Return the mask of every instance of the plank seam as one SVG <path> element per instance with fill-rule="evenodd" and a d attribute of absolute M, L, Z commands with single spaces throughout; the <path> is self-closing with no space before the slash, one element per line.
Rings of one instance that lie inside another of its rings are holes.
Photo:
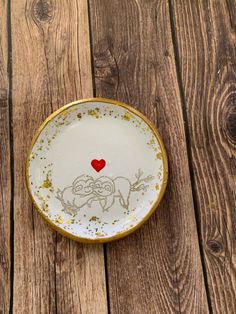
<path fill-rule="evenodd" d="M 93 37 L 92 33 L 91 16 L 90 2 L 91 1 L 87 0 L 88 16 L 89 35 L 90 51 L 91 68 L 92 78 L 93 97 L 97 97 L 96 92 L 95 73 L 95 69 L 94 54 Z M 103 244 L 104 259 L 105 277 L 106 292 L 107 302 L 107 308 L 108 314 L 110 314 L 111 313 L 110 308 L 110 302 L 109 287 L 108 264 L 108 258 L 107 249 L 108 249 L 106 244 Z"/>
<path fill-rule="evenodd" d="M 8 0 L 7 7 L 7 28 L 8 50 L 8 62 L 7 66 L 8 80 L 8 95 L 9 117 L 9 127 L 10 149 L 10 174 L 11 178 L 10 187 L 10 243 L 11 261 L 10 270 L 10 295 L 9 314 L 13 313 L 13 308 L 14 286 L 14 148 L 13 125 L 13 115 L 12 92 L 12 84 L 13 80 L 12 75 L 12 41 L 11 18 L 11 0 Z"/>
<path fill-rule="evenodd" d="M 90 2 L 91 1 L 87 0 L 88 16 L 89 35 L 90 51 L 91 69 L 92 79 L 93 97 L 96 97 L 96 91 L 95 74 L 95 64 L 93 56 L 94 56 L 94 50 L 92 37 L 92 32 L 91 17 Z"/>
<path fill-rule="evenodd" d="M 209 311 L 211 314 L 213 313 L 209 289 L 208 284 L 208 279 L 204 255 L 204 251 L 202 241 L 201 222 L 197 204 L 198 204 L 197 197 L 195 181 L 194 179 L 193 160 L 190 141 L 190 135 L 189 124 L 186 106 L 186 102 L 181 72 L 180 64 L 179 59 L 180 61 L 179 54 L 178 43 L 175 31 L 175 26 L 173 8 L 172 1 L 168 0 L 169 8 L 169 14 L 171 33 L 175 62 L 177 81 L 179 89 L 182 107 L 183 118 L 184 122 L 184 129 L 185 133 L 186 141 L 187 154 L 189 162 L 189 169 L 191 184 L 193 203 L 194 210 L 195 214 L 197 233 L 199 249 L 202 267 L 203 277 Z"/>
<path fill-rule="evenodd" d="M 111 312 L 110 305 L 110 298 L 109 287 L 109 283 L 108 266 L 108 256 L 107 252 L 108 248 L 107 244 L 105 244 L 103 245 L 104 249 L 104 260 L 105 276 L 106 290 L 107 300 L 107 304 L 108 314 L 112 313 Z"/>

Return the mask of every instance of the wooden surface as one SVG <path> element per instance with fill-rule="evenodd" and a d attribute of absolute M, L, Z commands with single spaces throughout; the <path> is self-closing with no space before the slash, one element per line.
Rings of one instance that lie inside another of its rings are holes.
<path fill-rule="evenodd" d="M 236 162 L 235 158 L 236 128 L 236 54 L 235 46 L 236 42 L 235 34 L 236 26 L 236 3 L 232 1 L 214 1 L 208 2 L 186 1 L 185 5 L 173 1 L 174 17 L 174 24 L 177 36 L 177 45 L 184 97 L 186 109 L 186 118 L 189 131 L 189 144 L 192 161 L 191 165 L 193 173 L 196 202 L 196 208 L 198 213 L 202 250 L 204 254 L 207 281 L 213 313 L 236 313 L 235 282 L 236 268 L 236 244 L 235 240 L 236 228 Z"/>
<path fill-rule="evenodd" d="M 236 313 L 236 308 L 236 118 L 236 2 L 228 0 L 171 1 L 147 0 L 59 0 L 0 0 L 0 174 L 0 313 L 63 313 L 113 314 L 186 313 Z M 67 102 L 92 96 L 100 96 L 117 99 L 130 104 L 148 116 L 158 127 L 165 143 L 169 159 L 170 175 L 167 192 L 158 210 L 142 228 L 127 238 L 107 245 L 82 245 L 66 239 L 50 229 L 34 210 L 24 184 L 24 165 L 26 153 L 35 130 L 50 113 Z"/>
<path fill-rule="evenodd" d="M 114 98 L 130 103 L 149 117 L 158 127 L 165 143 L 169 159 L 170 173 L 168 189 L 163 202 L 155 214 L 146 225 L 133 235 L 124 240 L 107 246 L 108 278 L 111 312 L 116 313 L 183 313 L 207 313 L 207 303 L 198 244 L 192 195 L 187 156 L 186 143 L 184 131 L 181 101 L 176 74 L 175 63 L 169 19 L 168 2 L 148 1 L 133 2 L 127 1 L 93 0 L 91 4 L 91 15 L 96 95 Z M 114 83 L 112 87 L 108 84 L 110 80 Z"/>
<path fill-rule="evenodd" d="M 10 121 L 9 90 L 8 67 L 9 56 L 8 53 L 8 46 L 7 13 L 8 8 L 6 2 L 0 1 L 0 57 L 0 168 L 0 243 L 0 313 L 8 313 L 10 304 L 11 268 L 11 202 L 11 180 L 10 157 Z"/>
<path fill-rule="evenodd" d="M 25 157 L 33 134 L 38 127 L 49 114 L 64 104 L 79 98 L 91 97 L 93 92 L 91 71 L 87 1 L 69 1 L 65 3 L 36 1 L 20 1 L 16 0 L 11 3 L 12 37 L 12 85 L 14 168 L 14 217 L 15 221 L 14 236 L 14 276 L 13 309 L 14 313 L 106 313 L 107 305 L 105 287 L 105 278 L 103 246 L 85 246 L 66 239 L 52 231 L 38 215 L 33 208 L 23 182 Z"/>

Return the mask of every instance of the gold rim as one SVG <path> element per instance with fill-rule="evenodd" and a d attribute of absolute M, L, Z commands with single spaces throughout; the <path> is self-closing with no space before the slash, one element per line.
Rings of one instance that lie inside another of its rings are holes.
<path fill-rule="evenodd" d="M 168 178 L 168 163 L 166 151 L 163 143 L 158 131 L 151 121 L 141 113 L 137 110 L 130 106 L 124 103 L 110 99 L 104 98 L 90 98 L 76 101 L 68 104 L 62 107 L 54 112 L 44 121 L 36 132 L 31 143 L 30 148 L 27 155 L 26 162 L 26 186 L 34 205 L 38 212 L 50 226 L 61 234 L 73 240 L 78 241 L 84 243 L 101 243 L 110 242 L 115 240 L 120 239 L 132 233 L 143 225 L 150 217 L 157 208 L 162 199 L 166 189 Z M 29 171 L 30 155 L 33 147 L 37 139 L 42 131 L 49 122 L 59 114 L 72 106 L 89 102 L 102 102 L 123 107 L 139 117 L 147 124 L 154 134 L 160 146 L 163 157 L 164 171 L 162 184 L 161 185 L 161 189 L 157 199 L 150 209 L 146 215 L 139 223 L 128 230 L 125 231 L 110 237 L 93 239 L 76 236 L 66 231 L 57 225 L 46 216 L 37 204 L 34 198 L 30 187 L 29 180 Z"/>

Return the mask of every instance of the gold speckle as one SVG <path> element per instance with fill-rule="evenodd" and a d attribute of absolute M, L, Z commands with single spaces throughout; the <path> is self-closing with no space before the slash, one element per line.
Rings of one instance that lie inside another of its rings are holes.
<path fill-rule="evenodd" d="M 159 189 L 159 185 L 157 184 L 156 183 L 154 188 L 157 192 Z"/>
<path fill-rule="evenodd" d="M 151 145 L 150 146 L 155 144 L 155 140 L 153 136 L 147 144 L 147 145 Z"/>
<path fill-rule="evenodd" d="M 96 232 L 95 235 L 97 236 L 104 237 L 106 235 L 100 232 Z"/>
<path fill-rule="evenodd" d="M 42 205 L 43 212 L 44 211 L 46 211 L 47 213 L 48 209 L 48 204 L 46 204 L 45 201 Z"/>
<path fill-rule="evenodd" d="M 35 194 L 38 198 L 39 200 L 44 202 L 44 197 L 43 199 L 42 195 L 40 195 L 38 191 L 36 192 L 35 193 Z"/>
<path fill-rule="evenodd" d="M 49 178 L 50 174 L 51 176 L 51 172 L 50 170 L 46 176 L 46 178 L 43 183 L 40 187 L 40 188 L 44 188 L 49 189 L 50 192 L 54 192 L 54 188 L 50 179 Z"/>
<path fill-rule="evenodd" d="M 99 218 L 95 216 L 93 216 L 88 220 L 91 221 L 95 221 L 99 220 Z"/>
<path fill-rule="evenodd" d="M 130 119 L 134 116 L 128 112 L 126 112 L 122 117 L 123 120 L 130 121 Z"/>
<path fill-rule="evenodd" d="M 93 115 L 97 115 L 97 112 L 94 110 L 90 109 L 89 111 L 88 109 L 88 115 L 95 116 Z"/>
<path fill-rule="evenodd" d="M 92 109 L 88 110 L 88 115 L 93 116 L 95 116 L 98 120 L 99 116 L 99 113 L 98 115 L 99 108 L 95 108 L 95 110 Z"/>
<path fill-rule="evenodd" d="M 33 151 L 30 156 L 30 159 L 34 159 L 36 155 Z"/>
<path fill-rule="evenodd" d="M 48 176 L 44 181 L 41 187 L 44 188 L 48 188 L 52 187 L 52 183 L 51 182 L 48 178 Z"/>
<path fill-rule="evenodd" d="M 61 116 L 66 117 L 71 113 L 68 111 L 63 111 L 61 114 Z"/>
<path fill-rule="evenodd" d="M 60 219 L 60 215 L 56 220 L 57 223 L 61 224 L 63 222 L 61 218 Z"/>
<path fill-rule="evenodd" d="M 67 221 L 66 224 L 70 224 L 68 225 L 74 224 L 74 219 L 71 219 Z"/>

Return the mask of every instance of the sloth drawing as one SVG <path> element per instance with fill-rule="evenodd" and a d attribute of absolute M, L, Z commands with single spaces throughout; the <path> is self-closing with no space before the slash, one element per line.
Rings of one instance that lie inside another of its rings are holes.
<path fill-rule="evenodd" d="M 152 180 L 153 180 L 154 176 L 148 176 L 142 179 L 143 172 L 139 169 L 137 174 L 135 176 L 136 180 L 132 185 L 130 180 L 124 177 L 119 177 L 112 179 L 106 176 L 103 176 L 96 179 L 90 176 L 86 175 L 82 175 L 78 177 L 73 181 L 72 185 L 67 187 L 62 190 L 58 190 L 56 197 L 60 201 L 62 205 L 64 210 L 68 213 L 72 214 L 76 214 L 82 207 L 86 206 L 91 207 L 93 202 L 98 202 L 102 208 L 103 211 L 107 211 L 114 205 L 116 198 L 124 209 L 128 209 L 129 205 L 130 192 L 135 191 L 145 190 L 149 187 L 144 183 L 147 183 Z"/>
<path fill-rule="evenodd" d="M 64 188 L 62 191 L 60 190 L 57 191 L 57 199 L 59 199 L 65 211 L 69 213 L 74 214 L 77 212 L 84 206 L 93 198 L 93 192 L 94 180 L 91 176 L 85 175 L 81 175 L 74 180 L 71 186 Z"/>
<path fill-rule="evenodd" d="M 94 182 L 94 193 L 98 196 L 92 199 L 91 199 L 89 203 L 93 202 L 94 201 L 99 201 L 99 202 L 103 209 L 103 211 L 108 211 L 109 208 L 114 204 L 115 200 L 115 198 L 118 198 L 120 203 L 123 207 L 127 209 L 129 205 L 129 200 L 131 188 L 131 184 L 129 180 L 123 177 L 117 177 L 117 178 L 113 180 L 108 177 L 104 176 L 99 178 Z"/>

